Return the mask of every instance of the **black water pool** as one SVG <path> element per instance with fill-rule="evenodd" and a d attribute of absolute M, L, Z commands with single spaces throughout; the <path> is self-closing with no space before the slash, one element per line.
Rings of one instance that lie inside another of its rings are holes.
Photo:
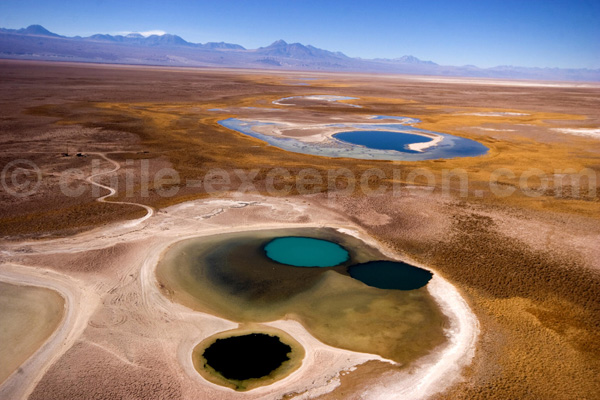
<path fill-rule="evenodd" d="M 280 367 L 283 362 L 289 360 L 290 346 L 280 341 L 278 337 L 260 333 L 253 333 L 245 335 L 218 339 L 204 351 L 203 355 L 207 364 L 227 379 L 236 380 L 244 380 L 268 376 L 273 371 Z"/>

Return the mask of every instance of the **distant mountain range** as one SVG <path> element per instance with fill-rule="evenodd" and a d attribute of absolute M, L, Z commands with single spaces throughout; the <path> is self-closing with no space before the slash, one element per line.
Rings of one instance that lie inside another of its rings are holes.
<path fill-rule="evenodd" d="M 342 53 L 320 49 L 313 46 L 279 40 L 268 46 L 255 49 L 246 49 L 241 45 L 222 42 L 191 43 L 176 35 L 168 34 L 144 36 L 137 33 L 122 35 L 97 34 L 87 37 L 65 37 L 49 31 L 40 25 L 32 25 L 26 28 L 18 29 L 0 28 L 0 58 L 11 59 L 46 60 L 121 64 L 202 67 L 226 67 L 318 71 L 360 72 L 494 78 L 564 81 L 600 81 L 600 70 L 582 69 L 532 68 L 505 66 L 484 69 L 473 66 L 443 66 L 430 61 L 423 61 L 409 55 L 392 59 L 366 59 L 349 57 Z"/>

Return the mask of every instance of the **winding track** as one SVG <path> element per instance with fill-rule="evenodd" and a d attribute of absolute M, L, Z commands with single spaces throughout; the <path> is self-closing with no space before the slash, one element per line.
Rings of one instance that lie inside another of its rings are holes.
<path fill-rule="evenodd" d="M 110 163 L 115 167 L 111 170 L 95 173 L 86 178 L 86 181 L 91 184 L 107 190 L 109 191 L 109 193 L 96 199 L 96 201 L 104 203 L 131 205 L 143 208 L 147 211 L 146 215 L 136 220 L 127 223 L 127 226 L 134 226 L 138 225 L 150 217 L 154 214 L 154 209 L 148 206 L 139 203 L 127 202 L 107 201 L 106 199 L 116 194 L 116 189 L 93 181 L 95 177 L 112 173 L 118 171 L 121 167 L 119 163 L 109 158 L 106 154 L 107 153 L 96 152 L 92 153 L 87 153 L 97 155 Z"/>

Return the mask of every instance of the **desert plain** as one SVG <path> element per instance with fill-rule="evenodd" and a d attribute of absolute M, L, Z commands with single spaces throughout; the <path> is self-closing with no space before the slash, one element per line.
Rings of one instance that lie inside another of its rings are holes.
<path fill-rule="evenodd" d="M 114 66 L 72 63 L 1 61 L 0 66 L 0 165 L 2 172 L 0 204 L 0 288 L 53 291 L 53 297 L 26 313 L 55 322 L 56 328 L 37 339 L 1 371 L 0 398 L 57 398 L 276 398 L 593 399 L 600 389 L 600 166 L 600 84 L 407 76 L 217 69 Z M 175 303 L 157 281 L 154 270 L 166 248 L 183 239 L 222 233 L 291 227 L 333 228 L 356 237 L 390 257 L 434 271 L 429 291 L 447 317 L 447 342 L 410 365 L 399 365 L 378 355 L 330 346 L 317 340 L 293 317 L 265 323 L 265 329 L 280 329 L 300 343 L 306 353 L 300 367 L 282 379 L 244 393 L 210 383 L 194 370 L 191 355 L 194 346 L 208 336 L 242 327 L 234 322 Z M 489 148 L 485 155 L 420 161 L 394 161 L 318 156 L 286 151 L 219 125 L 226 118 L 268 121 L 289 126 L 283 136 L 299 138 L 310 144 L 331 137 L 319 127 L 337 123 L 364 123 L 376 115 L 419 119 L 419 128 L 474 140 Z M 22 335 L 1 332 L 8 337 L 3 346 L 17 349 Z M 329 101 L 322 96 L 345 96 L 353 100 Z"/>

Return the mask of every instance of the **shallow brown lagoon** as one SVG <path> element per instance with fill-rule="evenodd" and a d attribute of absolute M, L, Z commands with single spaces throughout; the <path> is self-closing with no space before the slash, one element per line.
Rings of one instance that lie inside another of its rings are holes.
<path fill-rule="evenodd" d="M 368 286 L 348 275 L 347 268 L 355 264 L 388 259 L 378 251 L 358 239 L 330 229 L 303 228 L 297 229 L 264 230 L 211 236 L 186 240 L 175 244 L 167 250 L 157 268 L 157 277 L 164 294 L 173 300 L 194 309 L 242 323 L 261 323 L 291 317 L 301 322 L 312 335 L 328 345 L 355 351 L 377 354 L 405 365 L 426 354 L 445 341 L 443 330 L 446 319 L 425 287 L 408 291 L 380 289 Z M 304 268 L 281 264 L 268 258 L 263 248 L 275 237 L 299 236 L 328 240 L 342 246 L 349 252 L 349 258 L 337 266 L 326 268 Z"/>
<path fill-rule="evenodd" d="M 0 282 L 0 383 L 10 376 L 21 365 L 46 341 L 58 326 L 63 318 L 65 301 L 58 293 L 50 289 L 34 286 L 23 286 Z"/>

